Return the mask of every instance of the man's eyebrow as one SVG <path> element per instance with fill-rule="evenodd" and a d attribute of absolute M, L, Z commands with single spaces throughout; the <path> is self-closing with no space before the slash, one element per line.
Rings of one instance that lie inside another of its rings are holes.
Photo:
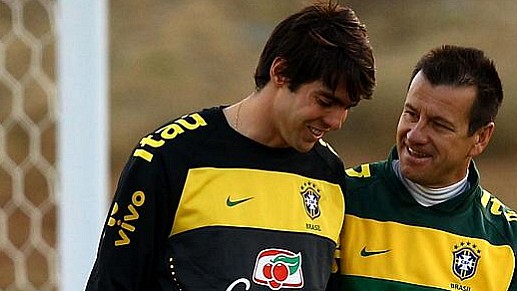
<path fill-rule="evenodd" d="M 328 90 L 322 89 L 317 91 L 319 92 L 318 93 L 324 97 L 327 98 L 332 99 L 333 101 L 343 105 L 346 103 L 332 92 Z M 352 106 L 358 105 L 356 104 L 359 102 L 350 102 L 354 105 L 350 105 Z M 344 98 L 345 100 L 349 98 L 346 95 Z M 346 106 L 350 107 L 351 106 L 349 105 Z"/>
<path fill-rule="evenodd" d="M 416 111 L 415 107 L 409 103 L 407 102 L 405 102 L 403 107 L 406 109 L 409 109 L 413 111 Z"/>
<path fill-rule="evenodd" d="M 338 99 L 335 95 L 334 93 L 327 89 L 320 89 L 317 91 L 320 95 L 324 95 L 322 96 L 333 99 Z"/>

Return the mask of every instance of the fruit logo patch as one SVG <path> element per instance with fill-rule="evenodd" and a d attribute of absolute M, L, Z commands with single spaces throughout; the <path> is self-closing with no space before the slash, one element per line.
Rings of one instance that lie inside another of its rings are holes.
<path fill-rule="evenodd" d="M 302 270 L 302 257 L 300 252 L 296 254 L 287 250 L 277 249 L 267 249 L 260 252 L 257 257 L 253 274 L 253 281 L 258 284 L 267 286 L 273 290 L 278 290 L 282 288 L 302 288 L 304 285 Z"/>

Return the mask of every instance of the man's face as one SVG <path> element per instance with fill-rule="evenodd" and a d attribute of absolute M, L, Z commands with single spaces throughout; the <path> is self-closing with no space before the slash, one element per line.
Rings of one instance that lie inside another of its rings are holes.
<path fill-rule="evenodd" d="M 408 91 L 403 111 L 400 117 L 397 129 L 397 148 L 402 172 L 405 177 L 421 185 L 429 187 L 444 187 L 459 181 L 466 175 L 466 170 L 472 157 L 477 154 L 475 145 L 479 137 L 477 133 L 468 137 L 469 115 L 476 93 L 475 87 L 456 87 L 445 85 L 433 86 L 420 71 L 413 80 Z"/>
<path fill-rule="evenodd" d="M 287 84 L 281 89 L 273 107 L 273 118 L 280 138 L 285 146 L 290 146 L 301 152 L 306 152 L 313 148 L 316 142 L 324 136 L 327 132 L 340 129 L 346 118 L 349 108 L 356 105 L 349 99 L 347 91 L 343 83 L 334 93 L 319 81 L 317 81 L 301 85 L 295 92 L 288 91 Z"/>

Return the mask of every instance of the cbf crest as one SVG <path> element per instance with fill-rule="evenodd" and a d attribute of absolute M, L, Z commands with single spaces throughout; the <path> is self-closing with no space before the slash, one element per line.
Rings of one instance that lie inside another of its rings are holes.
<path fill-rule="evenodd" d="M 462 281 L 466 279 L 470 278 L 475 275 L 478 264 L 481 257 L 480 255 L 481 251 L 477 247 L 476 245 L 469 242 L 462 242 L 458 245 L 454 246 L 453 256 L 453 260 L 452 269 L 454 274 Z"/>
<path fill-rule="evenodd" d="M 321 213 L 319 205 L 320 195 L 320 190 L 314 183 L 310 182 L 305 182 L 301 187 L 300 193 L 303 199 L 305 211 L 310 218 L 314 220 L 315 218 L 319 217 Z"/>

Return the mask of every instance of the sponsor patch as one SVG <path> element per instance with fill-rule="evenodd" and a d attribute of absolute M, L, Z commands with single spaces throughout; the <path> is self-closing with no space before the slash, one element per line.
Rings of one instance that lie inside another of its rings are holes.
<path fill-rule="evenodd" d="M 281 249 L 265 249 L 260 252 L 257 257 L 253 274 L 253 281 L 258 284 L 267 286 L 272 290 L 278 290 L 282 288 L 301 288 L 304 286 L 304 282 L 302 270 L 302 258 L 301 253 L 294 253 L 290 251 Z"/>
<path fill-rule="evenodd" d="M 135 232 L 136 228 L 133 224 L 140 218 L 139 211 L 138 213 L 137 208 L 141 207 L 145 202 L 145 195 L 143 191 L 137 191 L 132 194 L 132 199 L 131 203 L 127 207 L 127 214 L 122 216 L 119 212 L 119 206 L 117 202 L 113 204 L 107 224 L 109 227 L 113 227 L 118 228 L 119 239 L 114 241 L 114 246 L 121 246 L 130 244 L 131 240 L 130 239 L 131 233 Z"/>

